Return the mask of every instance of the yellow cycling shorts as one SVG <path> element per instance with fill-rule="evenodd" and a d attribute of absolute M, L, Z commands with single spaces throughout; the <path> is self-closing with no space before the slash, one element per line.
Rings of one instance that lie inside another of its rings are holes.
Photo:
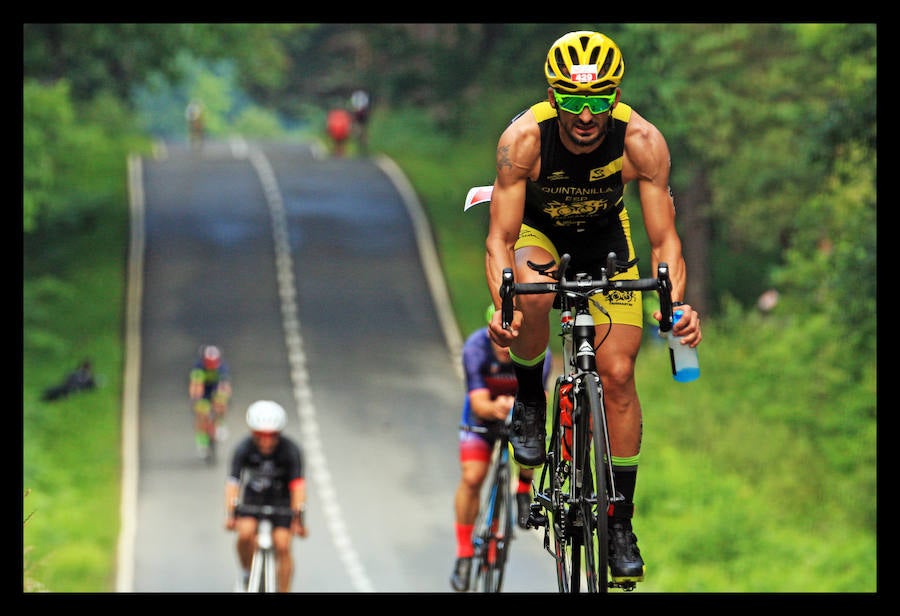
<path fill-rule="evenodd" d="M 593 295 L 590 309 L 596 325 L 609 324 L 611 320 L 593 303 L 596 302 L 603 306 L 615 324 L 626 324 L 642 328 L 644 319 L 642 301 L 642 293 L 638 291 L 624 291 L 612 290 L 606 294 L 598 293 Z M 545 234 L 523 223 L 515 246 L 516 250 L 529 246 L 539 247 L 550 253 L 555 261 L 559 261 L 560 256 L 556 246 Z M 628 280 L 640 278 L 638 267 L 636 263 L 625 272 L 619 275 L 617 279 Z M 631 257 L 634 253 L 630 236 L 626 234 L 629 253 Z"/>

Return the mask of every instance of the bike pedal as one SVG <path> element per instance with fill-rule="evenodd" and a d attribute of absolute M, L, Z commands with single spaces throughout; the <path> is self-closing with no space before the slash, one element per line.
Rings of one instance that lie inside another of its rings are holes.
<path fill-rule="evenodd" d="M 541 513 L 542 509 L 541 505 L 533 502 L 530 507 L 530 511 L 526 525 L 529 528 L 539 528 L 548 525 L 548 518 L 546 514 Z"/>
<path fill-rule="evenodd" d="M 531 514 L 527 521 L 527 527 L 530 528 L 535 528 L 535 529 L 546 526 L 548 522 L 548 517 L 545 515 L 535 515 Z"/>

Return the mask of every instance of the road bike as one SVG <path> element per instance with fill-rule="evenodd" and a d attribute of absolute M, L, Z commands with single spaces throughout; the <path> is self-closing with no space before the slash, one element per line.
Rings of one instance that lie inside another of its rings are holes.
<path fill-rule="evenodd" d="M 461 425 L 459 429 L 482 434 L 496 434 L 490 461 L 483 488 L 479 510 L 473 529 L 472 540 L 474 551 L 468 587 L 474 591 L 488 593 L 501 591 L 505 569 L 509 556 L 510 545 L 513 538 L 513 521 L 516 498 L 513 490 L 508 438 L 511 413 L 503 424 L 488 426 Z"/>
<path fill-rule="evenodd" d="M 543 265 L 529 263 L 529 267 L 552 280 L 548 282 L 514 283 L 512 269 L 504 268 L 500 290 L 503 327 L 508 328 L 513 314 L 514 295 L 556 293 L 554 307 L 559 308 L 563 356 L 563 374 L 556 379 L 552 401 L 552 423 L 546 458 L 530 509 L 528 524 L 530 528 L 544 528 L 544 547 L 555 559 L 559 592 L 581 592 L 582 585 L 589 592 L 605 593 L 615 587 L 629 592 L 635 588 L 635 581 L 612 581 L 609 576 L 608 545 L 609 537 L 608 514 L 617 503 L 625 500 L 615 486 L 602 383 L 597 371 L 596 352 L 605 339 L 595 344 L 595 323 L 589 309 L 594 294 L 627 293 L 655 290 L 659 295 L 662 320 L 659 331 L 668 332 L 672 326 L 671 284 L 666 263 L 659 263 L 657 277 L 631 280 L 611 280 L 634 264 L 619 262 L 615 254 L 610 252 L 597 280 L 581 272 L 567 278 L 570 255 L 564 254 L 553 272 L 554 262 Z"/>
<path fill-rule="evenodd" d="M 256 546 L 252 560 L 248 583 L 245 591 L 251 593 L 277 593 L 277 564 L 272 535 L 273 524 L 272 517 L 277 516 L 293 516 L 295 512 L 288 506 L 252 505 L 243 504 L 235 507 L 236 515 L 253 515 L 259 517 L 257 529 Z"/>
<path fill-rule="evenodd" d="M 195 435 L 200 427 L 206 433 L 205 445 L 198 444 L 200 456 L 209 464 L 214 464 L 216 460 L 216 442 L 220 435 L 218 433 L 218 419 L 219 415 L 213 408 L 211 401 L 204 397 L 198 399 L 191 402 L 194 419 L 194 427 Z"/>

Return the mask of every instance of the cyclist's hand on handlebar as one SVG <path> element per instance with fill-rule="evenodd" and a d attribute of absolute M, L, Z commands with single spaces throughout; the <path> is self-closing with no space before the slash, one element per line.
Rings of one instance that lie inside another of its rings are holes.
<path fill-rule="evenodd" d="M 515 402 L 515 397 L 510 395 L 499 395 L 494 401 L 495 404 L 494 409 L 494 413 L 492 419 L 505 420 Z"/>
<path fill-rule="evenodd" d="M 673 327 L 673 334 L 683 339 L 684 343 L 693 348 L 697 346 L 702 340 L 702 332 L 700 324 L 700 314 L 688 304 L 681 304 L 674 309 L 683 311 L 682 316 Z M 658 321 L 662 321 L 662 313 L 658 310 L 653 313 L 653 317 Z"/>
<path fill-rule="evenodd" d="M 291 525 L 291 529 L 292 533 L 299 536 L 303 538 L 307 537 L 308 531 L 304 523 L 302 523 L 298 518 L 293 518 Z"/>
<path fill-rule="evenodd" d="M 502 328 L 502 310 L 495 310 L 492 316 L 488 329 L 489 335 L 492 341 L 502 347 L 508 347 L 514 338 L 518 336 L 523 318 L 522 312 L 517 310 L 513 310 L 513 317 L 508 330 Z"/>

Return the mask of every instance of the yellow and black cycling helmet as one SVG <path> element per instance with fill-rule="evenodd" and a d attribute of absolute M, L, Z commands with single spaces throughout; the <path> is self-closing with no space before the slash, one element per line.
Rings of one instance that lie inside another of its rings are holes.
<path fill-rule="evenodd" d="M 590 31 L 574 31 L 561 36 L 549 49 L 545 66 L 545 74 L 549 85 L 560 93 L 595 94 L 606 94 L 618 87 L 624 74 L 624 61 L 620 50 L 613 40 L 601 33 Z"/>

